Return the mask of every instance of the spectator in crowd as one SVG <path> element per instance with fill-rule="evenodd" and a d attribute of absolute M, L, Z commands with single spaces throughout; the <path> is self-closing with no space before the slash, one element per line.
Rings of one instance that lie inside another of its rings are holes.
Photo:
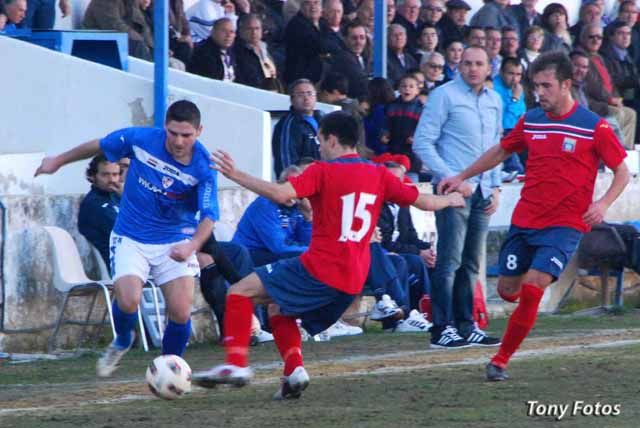
<path fill-rule="evenodd" d="M 508 10 L 518 24 L 513 27 L 519 31 L 519 36 L 521 40 L 525 40 L 525 32 L 532 25 L 541 26 L 541 21 L 542 15 L 536 11 L 536 5 L 539 0 L 523 0 L 518 4 L 509 6 Z"/>
<path fill-rule="evenodd" d="M 626 0 L 621 3 L 617 19 L 627 24 L 632 29 L 631 43 L 629 50 L 631 55 L 635 62 L 636 66 L 640 66 L 640 24 L 638 21 L 638 16 L 639 12 L 635 0 Z"/>
<path fill-rule="evenodd" d="M 425 89 L 429 92 L 444 82 L 444 75 L 443 73 L 445 65 L 445 59 L 443 55 L 438 52 L 434 52 L 424 57 L 420 68 L 425 76 Z"/>
<path fill-rule="evenodd" d="M 427 24 L 422 27 L 417 43 L 417 48 L 414 53 L 414 56 L 419 65 L 422 63 L 422 58 L 427 55 L 432 53 L 438 50 L 439 39 L 438 32 L 435 26 L 431 24 Z"/>
<path fill-rule="evenodd" d="M 509 6 L 510 0 L 484 0 L 484 4 L 472 17 L 470 23 L 471 26 L 487 27 L 492 27 L 497 29 L 501 29 L 505 26 L 516 26 L 518 25 L 515 19 L 508 11 L 507 7 Z"/>
<path fill-rule="evenodd" d="M 300 78 L 305 78 L 316 84 L 321 80 L 326 64 L 330 57 L 330 47 L 322 33 L 320 25 L 320 21 L 322 14 L 322 7 L 321 0 L 302 0 L 300 11 L 288 22 L 285 32 L 286 56 L 286 63 L 284 73 L 285 82 L 289 84 Z"/>
<path fill-rule="evenodd" d="M 572 78 L 572 95 L 579 105 L 589 110 L 606 119 L 622 143 L 622 132 L 618 123 L 617 119 L 609 114 L 609 96 L 600 83 L 595 80 L 593 75 L 589 75 L 590 65 L 589 55 L 584 52 L 575 50 L 571 53 L 570 57 L 573 69 Z"/>
<path fill-rule="evenodd" d="M 485 31 L 483 27 L 477 27 L 471 26 L 467 28 L 467 32 L 465 36 L 465 42 L 466 46 L 473 46 L 480 47 L 484 48 L 486 44 L 486 36 Z"/>
<path fill-rule="evenodd" d="M 173 57 L 185 64 L 189 64 L 193 50 L 194 45 L 191 33 L 190 25 L 185 13 L 183 0 L 170 0 L 169 5 L 169 48 Z M 153 8 L 149 8 L 148 13 L 153 14 Z M 151 22 L 154 20 L 151 16 Z"/>
<path fill-rule="evenodd" d="M 430 242 L 419 239 L 411 216 L 410 208 L 388 202 L 383 205 L 378 223 L 380 229 L 382 246 L 391 253 L 395 253 L 404 259 L 410 274 L 409 289 L 411 310 L 418 309 L 419 300 L 425 295 L 429 295 L 431 287 L 427 269 L 433 269 L 436 264 L 436 254 Z M 386 167 L 401 180 L 403 180 L 407 169 L 404 165 L 394 162 L 385 162 Z"/>
<path fill-rule="evenodd" d="M 368 94 L 366 102 L 368 105 L 368 113 L 364 119 L 365 139 L 367 147 L 372 150 L 377 155 L 388 152 L 388 144 L 382 144 L 382 135 L 387 106 L 395 100 L 394 90 L 388 80 L 380 77 L 376 77 L 371 80 L 368 85 Z"/>
<path fill-rule="evenodd" d="M 417 69 L 418 65 L 414 57 L 409 52 L 407 48 L 407 34 L 405 28 L 398 24 L 390 24 L 388 32 L 387 74 L 387 77 L 394 87 L 398 84 L 401 78 L 412 70 Z"/>
<path fill-rule="evenodd" d="M 461 61 L 463 52 L 464 50 L 464 46 L 461 41 L 456 41 L 454 40 L 447 45 L 445 52 L 445 58 L 446 60 L 444 70 L 445 80 L 453 80 L 459 75 L 459 71 L 458 67 Z"/>
<path fill-rule="evenodd" d="M 227 18 L 220 18 L 214 24 L 210 37 L 195 47 L 192 60 L 188 68 L 189 72 L 213 79 L 231 82 L 236 81 L 237 66 L 235 54 L 232 48 L 236 38 L 236 31 L 235 26 L 231 19 Z"/>
<path fill-rule="evenodd" d="M 342 0 L 323 0 L 323 17 L 321 20 L 321 29 L 331 54 L 336 55 L 348 49 L 342 35 L 342 24 L 344 13 L 344 9 Z"/>
<path fill-rule="evenodd" d="M 606 42 L 601 52 L 611 76 L 614 85 L 623 100 L 623 105 L 633 108 L 636 112 L 640 111 L 640 75 L 636 66 L 630 54 L 629 50 L 631 42 L 631 29 L 628 24 L 622 21 L 613 21 L 606 29 Z M 636 116 L 636 130 L 638 125 L 638 116 Z"/>
<path fill-rule="evenodd" d="M 630 149 L 634 147 L 636 135 L 636 124 L 637 112 L 632 108 L 628 107 L 623 104 L 623 100 L 614 84 L 611 76 L 603 58 L 599 53 L 603 40 L 603 30 L 599 23 L 585 25 L 582 30 L 579 40 L 578 50 L 585 52 L 589 57 L 590 75 L 593 75 L 601 87 L 608 95 L 609 108 L 612 114 L 620 125 L 623 135 L 623 143 L 626 148 Z"/>
<path fill-rule="evenodd" d="M 296 164 L 301 158 L 308 157 L 315 159 L 320 159 L 319 144 L 317 136 L 318 124 L 322 116 L 320 112 L 315 110 L 316 100 L 316 91 L 312 82 L 307 79 L 301 79 L 292 83 L 289 89 L 289 93 L 291 101 L 291 107 L 289 112 L 279 120 L 274 129 L 272 144 L 275 174 L 279 176 L 286 167 Z"/>
<path fill-rule="evenodd" d="M 438 36 L 441 37 L 441 31 L 439 27 L 441 19 L 443 18 L 446 9 L 444 0 L 425 0 L 422 2 L 422 6 L 420 14 L 420 19 L 424 24 L 436 27 L 438 31 Z"/>
<path fill-rule="evenodd" d="M 578 22 L 574 25 L 570 27 L 569 31 L 571 36 L 574 40 L 578 39 L 582 29 L 584 25 L 593 23 L 598 25 L 601 21 L 601 15 L 602 15 L 600 7 L 592 0 L 584 1 L 580 7 L 579 14 L 579 18 Z"/>
<path fill-rule="evenodd" d="M 397 6 L 397 13 L 393 22 L 402 26 L 405 28 L 407 36 L 407 44 L 409 51 L 414 52 L 418 46 L 418 40 L 423 24 L 419 18 L 420 16 L 421 0 L 399 0 Z"/>
<path fill-rule="evenodd" d="M 283 2 L 271 0 L 253 0 L 251 3 L 251 11 L 258 16 L 262 23 L 263 31 L 263 35 L 262 39 L 266 44 L 277 68 L 281 70 L 284 68 L 285 60 L 285 47 L 284 43 L 285 25 L 285 21 L 282 12 Z"/>
<path fill-rule="evenodd" d="M 494 90 L 499 94 L 502 101 L 502 120 L 503 136 L 507 136 L 515 126 L 519 119 L 526 111 L 525 95 L 522 83 L 524 68 L 518 58 L 508 57 L 503 60 L 499 75 L 493 80 Z M 503 180 L 506 178 L 514 179 L 513 175 L 504 175 L 511 173 L 521 174 L 524 173 L 524 168 L 517 153 L 513 153 L 503 164 Z"/>
<path fill-rule="evenodd" d="M 20 28 L 28 28 L 42 30 L 53 29 L 55 23 L 56 13 L 55 6 L 56 0 L 28 0 L 26 15 L 20 24 Z M 71 0 L 59 0 L 58 5 L 63 17 L 69 16 L 71 12 Z M 9 1 L 5 0 L 5 3 L 12 3 Z"/>
<path fill-rule="evenodd" d="M 512 27 L 504 27 L 502 31 L 501 55 L 503 59 L 509 57 L 514 58 L 518 58 L 523 65 L 525 71 L 527 67 L 527 62 L 521 57 L 520 44 L 520 37 L 519 33 L 516 28 Z"/>
<path fill-rule="evenodd" d="M 266 43 L 262 41 L 262 22 L 258 15 L 254 14 L 248 14 L 239 19 L 239 38 L 236 40 L 234 48 L 235 60 L 237 64 L 236 82 L 258 88 L 264 88 L 266 84 L 265 80 L 277 80 L 277 74 L 276 66 L 268 51 Z"/>
<path fill-rule="evenodd" d="M 109 236 L 114 226 L 119 209 L 120 199 L 118 192 L 120 185 L 120 166 L 115 162 L 111 162 L 101 153 L 94 157 L 90 162 L 85 174 L 86 178 L 91 184 L 91 189 L 81 201 L 78 214 L 78 230 L 99 252 L 106 266 L 110 266 L 109 257 Z"/>
<path fill-rule="evenodd" d="M 545 31 L 544 44 L 542 48 L 542 52 L 554 50 L 561 50 L 568 55 L 571 51 L 572 41 L 569 31 L 568 18 L 568 14 L 566 9 L 561 3 L 551 3 L 544 8 L 541 20 L 542 22 L 542 27 Z"/>
<path fill-rule="evenodd" d="M 387 106 L 386 110 L 385 121 L 382 134 L 382 140 L 383 144 L 388 144 L 388 151 L 393 154 L 402 154 L 408 157 L 411 163 L 411 168 L 409 171 L 409 176 L 414 182 L 418 182 L 418 175 L 422 168 L 422 162 L 413 151 L 413 137 L 423 106 L 418 97 L 420 93 L 418 81 L 414 77 L 407 75 L 400 80 L 398 90 L 400 94 L 396 100 Z"/>
<path fill-rule="evenodd" d="M 0 31 L 7 33 L 13 32 L 17 29 L 19 24 L 24 20 L 27 10 L 27 0 L 4 0 L 4 8 L 0 8 Z"/>
<path fill-rule="evenodd" d="M 322 102 L 339 106 L 346 112 L 353 116 L 357 120 L 360 127 L 362 126 L 362 112 L 358 101 L 348 97 L 349 87 L 349 81 L 343 74 L 335 72 L 328 73 L 320 84 L 319 90 L 320 90 L 318 98 Z"/>
<path fill-rule="evenodd" d="M 475 344 L 491 346 L 498 344 L 499 340 L 489 337 L 475 325 L 472 314 L 473 304 L 473 295 L 488 228 L 489 218 L 498 208 L 501 181 L 499 165 L 489 173 L 474 177 L 464 184 L 462 190 L 466 203 L 464 208 L 447 209 L 436 213 L 436 225 L 439 238 L 437 248 L 438 259 L 432 279 L 431 297 L 434 325 L 431 330 L 431 347 L 449 349 L 465 347 Z M 500 97 L 496 92 L 485 87 L 485 82 L 490 70 L 487 53 L 483 48 L 469 47 L 464 52 L 460 67 L 460 77 L 449 84 L 442 86 L 431 92 L 415 133 L 413 149 L 432 172 L 435 184 L 447 177 L 454 175 L 472 163 L 485 151 L 499 142 L 502 126 Z"/>
<path fill-rule="evenodd" d="M 396 15 L 397 11 L 396 4 L 396 0 L 386 0 L 387 4 L 387 24 L 389 25 L 394 22 Z"/>
<path fill-rule="evenodd" d="M 347 77 L 349 89 L 348 96 L 351 98 L 360 100 L 365 98 L 367 94 L 367 84 L 372 71 L 371 60 L 366 49 L 367 43 L 366 27 L 358 22 L 354 22 L 347 25 L 345 29 L 345 38 L 347 50 L 339 54 L 332 59 L 332 64 L 331 68 L 332 72 L 341 73 Z"/>
<path fill-rule="evenodd" d="M 530 26 L 525 33 L 525 45 L 522 54 L 522 59 L 525 64 L 525 69 L 528 69 L 529 65 L 540 55 L 543 46 L 545 42 L 546 34 L 542 28 L 537 26 Z"/>
<path fill-rule="evenodd" d="M 242 245 L 248 249 L 255 266 L 262 266 L 286 258 L 295 257 L 306 251 L 311 239 L 311 223 L 312 215 L 308 201 L 304 203 L 293 200 L 283 204 L 278 204 L 260 195 L 245 210 L 239 222 L 235 233 L 232 242 Z M 295 177 L 301 173 L 302 169 L 295 165 L 290 165 L 281 172 L 278 182 L 283 184 L 289 176 Z"/>
<path fill-rule="evenodd" d="M 153 61 L 153 33 L 145 17 L 144 9 L 149 6 L 150 0 L 91 0 L 86 10 L 83 22 L 83 28 L 87 29 L 108 30 L 113 30 L 126 33 L 128 34 L 129 54 L 135 57 L 150 61 Z"/>
<path fill-rule="evenodd" d="M 368 0 L 363 0 L 360 4 L 357 9 L 356 16 L 356 22 L 363 25 L 367 31 L 367 35 L 371 41 L 373 37 L 374 31 L 374 15 L 373 2 Z"/>
<path fill-rule="evenodd" d="M 502 34 L 500 30 L 492 27 L 487 27 L 489 28 L 485 28 L 486 40 L 486 48 L 489 55 L 491 68 L 491 79 L 495 78 L 500 72 L 501 63 L 503 59 L 500 53 L 502 45 Z"/>
<path fill-rule="evenodd" d="M 186 10 L 186 16 L 189 22 L 193 40 L 197 44 L 209 39 L 213 29 L 214 23 L 221 18 L 227 17 L 230 20 L 235 28 L 238 17 L 236 13 L 236 6 L 231 0 L 200 0 L 196 3 Z"/>
<path fill-rule="evenodd" d="M 447 14 L 440 20 L 440 27 L 442 31 L 442 45 L 446 47 L 453 41 L 460 41 L 464 40 L 467 30 L 466 20 L 468 12 L 472 8 L 463 0 L 449 0 L 446 4 Z"/>

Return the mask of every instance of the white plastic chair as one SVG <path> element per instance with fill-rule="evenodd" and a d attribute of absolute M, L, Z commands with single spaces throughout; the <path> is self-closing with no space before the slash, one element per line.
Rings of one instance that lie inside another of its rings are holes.
<path fill-rule="evenodd" d="M 82 331 L 76 346 L 76 351 L 84 340 L 87 325 L 104 325 L 105 312 L 100 321 L 92 321 L 91 317 L 98 295 L 102 294 L 104 298 L 106 309 L 108 313 L 112 331 L 115 337 L 115 327 L 112 320 L 111 299 L 112 282 L 105 280 L 94 281 L 87 277 L 75 242 L 69 233 L 59 227 L 45 226 L 44 228 L 48 235 L 53 246 L 54 259 L 53 268 L 53 285 L 59 291 L 65 294 L 64 301 L 53 332 L 48 341 L 49 353 L 56 349 L 57 336 L 62 325 L 69 324 L 82 325 Z M 78 320 L 65 318 L 65 313 L 70 297 L 91 297 L 91 302 L 85 320 Z"/>

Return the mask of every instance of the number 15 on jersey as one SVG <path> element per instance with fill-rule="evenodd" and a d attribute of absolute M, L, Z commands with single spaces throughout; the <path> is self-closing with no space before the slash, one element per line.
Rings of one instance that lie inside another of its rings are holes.
<path fill-rule="evenodd" d="M 342 196 L 342 208 L 341 235 L 338 242 L 345 242 L 349 241 L 356 242 L 360 242 L 367 234 L 372 225 L 372 216 L 369 208 L 374 205 L 377 197 L 376 195 L 362 192 L 363 193 L 352 193 Z M 358 230 L 353 230 L 354 218 L 360 219 L 362 223 Z M 356 202 L 356 195 L 357 197 L 357 205 Z"/>

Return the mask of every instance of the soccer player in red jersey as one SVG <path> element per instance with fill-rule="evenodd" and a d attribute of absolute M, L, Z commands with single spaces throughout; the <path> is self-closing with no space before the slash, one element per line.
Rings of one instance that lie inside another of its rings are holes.
<path fill-rule="evenodd" d="M 629 179 L 629 172 L 624 160 L 626 153 L 608 123 L 598 115 L 578 105 L 571 96 L 572 64 L 567 56 L 560 52 L 549 52 L 539 56 L 530 67 L 534 88 L 539 98 L 540 106 L 525 113 L 510 134 L 460 174 L 439 182 L 439 191 L 455 191 L 464 181 L 496 166 L 515 152 L 529 149 L 525 180 L 520 199 L 513 213 L 511 227 L 500 252 L 498 292 L 503 299 L 512 302 L 519 300 L 518 306 L 510 318 L 499 349 L 486 368 L 487 379 L 491 381 L 506 380 L 508 376 L 505 370 L 509 360 L 534 325 L 540 301 L 546 287 L 556 280 L 572 256 L 583 234 L 590 230 L 591 225 L 602 222 L 607 209 L 623 191 Z M 601 161 L 614 172 L 613 181 L 603 196 L 593 202 L 593 191 L 599 165 Z"/>
<path fill-rule="evenodd" d="M 350 116 L 342 112 L 334 112 L 324 117 L 319 128 L 320 152 L 324 161 L 313 163 L 301 174 L 281 184 L 267 182 L 251 176 L 235 168 L 234 162 L 226 152 L 217 152 L 213 157 L 216 169 L 242 186 L 282 204 L 294 198 L 308 198 L 313 208 L 313 229 L 311 242 L 307 252 L 298 257 L 284 260 L 258 268 L 255 273 L 234 284 L 227 294 L 224 330 L 225 364 L 194 375 L 193 383 L 205 387 L 213 387 L 217 384 L 226 383 L 242 386 L 249 382 L 253 374 L 248 365 L 248 357 L 251 317 L 254 303 L 269 304 L 270 323 L 277 347 L 285 363 L 282 383 L 274 399 L 298 398 L 310 380 L 302 361 L 301 338 L 295 318 L 301 318 L 303 327 L 312 335 L 321 332 L 334 323 L 362 290 L 369 268 L 370 259 L 369 242 L 384 202 L 391 201 L 402 206 L 413 205 L 424 210 L 436 210 L 452 206 L 464 206 L 464 200 L 458 192 L 443 196 L 419 195 L 417 187 L 404 185 L 384 167 L 358 157 L 355 147 L 358 137 L 358 123 Z"/>

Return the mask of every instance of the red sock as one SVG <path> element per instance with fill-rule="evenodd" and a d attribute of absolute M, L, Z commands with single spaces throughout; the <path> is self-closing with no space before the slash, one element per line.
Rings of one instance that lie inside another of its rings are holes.
<path fill-rule="evenodd" d="M 270 318 L 270 324 L 276 345 L 285 364 L 284 369 L 284 375 L 289 376 L 297 366 L 303 366 L 303 361 L 301 347 L 301 336 L 295 318 L 281 315 L 276 315 Z"/>
<path fill-rule="evenodd" d="M 510 318 L 498 352 L 492 359 L 491 363 L 501 368 L 505 368 L 510 358 L 515 352 L 526 337 L 536 321 L 539 304 L 545 291 L 533 284 L 522 284 L 520 301 L 516 309 Z"/>
<path fill-rule="evenodd" d="M 502 299 L 508 302 L 515 303 L 521 295 L 521 291 L 518 292 L 514 294 L 507 294 L 499 289 L 498 288 L 498 293 Z"/>
<path fill-rule="evenodd" d="M 241 367 L 248 367 L 248 352 L 250 340 L 251 328 L 253 309 L 253 304 L 250 298 L 235 294 L 231 294 L 226 297 L 224 332 L 224 344 L 226 357 L 224 362 Z"/>

